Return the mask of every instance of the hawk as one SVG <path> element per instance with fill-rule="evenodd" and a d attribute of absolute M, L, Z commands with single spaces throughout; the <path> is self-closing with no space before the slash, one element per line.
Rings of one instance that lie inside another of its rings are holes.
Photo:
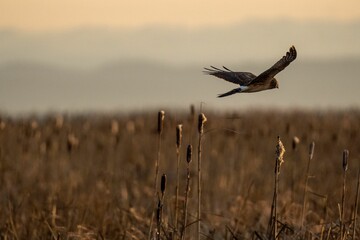
<path fill-rule="evenodd" d="M 236 93 L 249 92 L 257 92 L 270 89 L 279 88 L 278 81 L 273 77 L 288 66 L 291 62 L 295 60 L 297 56 L 297 51 L 293 45 L 286 54 L 277 62 L 271 67 L 262 73 L 258 77 L 252 73 L 248 72 L 235 72 L 223 66 L 224 69 L 220 69 L 216 67 L 212 66 L 209 68 L 204 68 L 206 74 L 212 75 L 225 80 L 241 86 L 232 90 L 228 92 L 218 95 L 218 97 L 223 97 L 231 95 Z"/>

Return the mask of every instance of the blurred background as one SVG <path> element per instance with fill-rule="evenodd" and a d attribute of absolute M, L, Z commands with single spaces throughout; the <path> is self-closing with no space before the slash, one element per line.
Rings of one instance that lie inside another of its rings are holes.
<path fill-rule="evenodd" d="M 359 0 L 337 1 L 333 0 L 299 1 L 273 0 L 237 1 L 233 0 L 221 1 L 175 1 L 155 0 L 151 1 L 83 0 L 44 1 L 40 0 L 13 1 L 9 0 L 0 0 L 0 112 L 12 115 L 35 113 L 42 114 L 49 112 L 66 112 L 73 113 L 142 111 L 163 108 L 188 109 L 189 104 L 205 103 L 206 108 L 218 110 L 235 110 L 253 108 L 268 108 L 331 109 L 358 108 L 360 104 L 360 4 Z M 223 99 L 216 99 L 217 95 L 237 86 L 202 73 L 203 67 L 224 65 L 236 71 L 249 71 L 259 74 L 282 57 L 292 44 L 298 49 L 298 59 L 276 77 L 280 82 L 280 89 L 252 94 L 239 94 Z"/>

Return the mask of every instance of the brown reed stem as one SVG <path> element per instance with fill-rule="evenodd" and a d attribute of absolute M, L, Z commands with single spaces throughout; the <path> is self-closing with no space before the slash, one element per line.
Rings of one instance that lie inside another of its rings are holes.
<path fill-rule="evenodd" d="M 345 233 L 344 214 L 345 197 L 346 191 L 346 174 L 348 167 L 348 160 L 349 152 L 348 150 L 344 150 L 343 153 L 343 177 L 342 196 L 341 206 L 340 217 L 340 229 L 341 239 L 343 239 L 344 238 L 346 233 Z"/>
<path fill-rule="evenodd" d="M 186 185 L 185 196 L 184 209 L 183 222 L 183 226 L 181 234 L 181 238 L 182 240 L 186 238 L 187 219 L 187 218 L 188 198 L 190 189 L 190 164 L 192 160 L 192 145 L 188 145 L 187 150 L 186 158 L 187 164 L 187 176 Z"/>
<path fill-rule="evenodd" d="M 163 206 L 160 198 L 159 196 L 158 202 L 156 218 L 157 220 L 156 239 L 159 240 L 161 239 L 161 231 L 162 215 L 162 210 Z"/>
<path fill-rule="evenodd" d="M 273 216 L 273 224 L 272 222 L 273 228 L 273 233 L 272 238 L 275 240 L 276 240 L 277 232 L 277 218 L 278 220 L 277 211 L 277 202 L 278 192 L 279 174 L 280 174 L 279 169 L 279 162 L 276 158 L 275 171 L 275 177 L 274 192 L 273 207 L 274 211 Z"/>
<path fill-rule="evenodd" d="M 199 116 L 198 121 L 198 131 L 199 135 L 198 142 L 198 200 L 197 219 L 197 240 L 200 240 L 201 222 L 201 182 L 202 178 L 201 173 L 201 160 L 202 148 L 201 143 L 204 131 L 204 125 L 207 120 L 204 114 L 202 112 Z"/>
<path fill-rule="evenodd" d="M 176 172 L 177 178 L 176 185 L 176 189 L 175 208 L 175 215 L 174 224 L 175 232 L 179 231 L 178 230 L 178 213 L 179 209 L 178 205 L 179 191 L 179 183 L 180 179 L 179 174 L 180 156 L 180 151 L 182 140 L 182 124 L 178 124 L 176 128 L 176 146 L 177 164 Z M 177 239 L 177 236 L 175 236 L 175 239 Z"/>
<path fill-rule="evenodd" d="M 162 198 L 158 197 L 157 217 L 156 216 L 157 221 L 156 238 L 159 240 L 161 239 L 162 218 L 163 209 L 165 192 L 166 188 L 166 176 L 164 173 L 161 178 L 161 183 L 160 187 L 161 193 L 161 197 Z"/>
<path fill-rule="evenodd" d="M 272 239 L 276 240 L 278 232 L 277 229 L 278 216 L 277 215 L 277 208 L 278 190 L 279 182 L 280 168 L 282 164 L 284 161 L 283 157 L 285 152 L 285 148 L 280 139 L 280 137 L 278 137 L 278 142 L 276 146 L 276 150 L 275 169 L 275 176 L 274 189 L 274 193 L 272 207 L 271 213 L 272 213 L 271 219 L 270 229 L 273 229 L 272 233 L 269 238 Z"/>
<path fill-rule="evenodd" d="M 160 161 L 161 149 L 161 140 L 163 129 L 163 125 L 165 114 L 166 113 L 162 110 L 158 112 L 157 132 L 158 133 L 157 138 L 158 140 L 157 157 L 155 164 L 155 171 L 154 190 L 154 203 L 156 206 L 157 187 L 158 178 Z M 153 223 L 154 214 L 154 210 L 153 210 L 151 215 L 150 224 L 148 235 L 148 239 L 150 240 L 151 239 Z"/>
<path fill-rule="evenodd" d="M 354 240 L 356 235 L 357 216 L 358 208 L 358 200 L 359 194 L 360 178 L 360 167 L 358 171 L 357 182 L 356 195 L 355 200 L 354 215 L 353 219 L 354 219 L 353 227 L 352 238 Z"/>
<path fill-rule="evenodd" d="M 155 169 L 155 179 L 154 184 L 155 194 L 156 192 L 156 188 L 158 179 L 159 167 L 160 163 L 161 147 L 161 138 L 163 130 L 163 124 L 165 113 L 164 111 L 159 111 L 158 114 L 158 149 L 156 162 Z"/>
<path fill-rule="evenodd" d="M 274 214 L 275 202 L 276 190 L 274 186 L 273 198 L 272 201 L 270 216 L 268 224 L 267 233 L 268 239 L 271 239 L 273 234 L 272 233 L 274 218 Z M 275 170 L 276 168 L 278 166 L 275 166 Z"/>
<path fill-rule="evenodd" d="M 302 229 L 304 225 L 304 220 L 306 205 L 306 200 L 308 189 L 309 172 L 310 168 L 310 163 L 313 158 L 314 153 L 314 149 L 315 145 L 314 141 L 310 144 L 309 149 L 309 154 L 307 166 L 305 181 L 305 183 L 303 195 L 303 201 L 301 217 L 301 225 L 300 229 Z"/>

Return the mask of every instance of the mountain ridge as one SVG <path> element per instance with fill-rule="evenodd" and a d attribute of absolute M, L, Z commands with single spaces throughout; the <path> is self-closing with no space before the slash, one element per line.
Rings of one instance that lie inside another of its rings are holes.
<path fill-rule="evenodd" d="M 30 61 L 43 62 L 59 66 L 79 68 L 93 68 L 120 59 L 145 59 L 152 61 L 171 63 L 175 65 L 194 64 L 205 64 L 209 62 L 216 64 L 227 64 L 233 62 L 256 62 L 260 60 L 274 60 L 286 52 L 291 45 L 295 45 L 299 53 L 299 58 L 317 58 L 322 59 L 335 58 L 360 57 L 360 47 L 358 43 L 360 39 L 360 21 L 349 23 L 313 22 L 298 22 L 282 20 L 266 22 L 255 21 L 227 26 L 220 26 L 192 29 L 158 26 L 151 26 L 133 29 L 88 28 L 54 32 L 38 32 L 30 33 L 7 30 L 0 30 L 0 43 L 1 64 L 13 61 Z"/>

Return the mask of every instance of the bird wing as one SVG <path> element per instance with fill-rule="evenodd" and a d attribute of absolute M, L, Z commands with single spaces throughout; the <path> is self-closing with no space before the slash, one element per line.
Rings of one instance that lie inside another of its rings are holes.
<path fill-rule="evenodd" d="M 240 88 L 236 88 L 228 92 L 221 94 L 218 95 L 219 98 L 231 95 L 237 93 L 238 93 L 242 90 Z"/>
<path fill-rule="evenodd" d="M 271 67 L 262 73 L 255 79 L 250 83 L 257 83 L 269 81 L 278 73 L 287 67 L 291 62 L 295 60 L 297 56 L 297 52 L 294 46 L 292 46 L 286 54 L 285 56 L 284 56 L 277 62 Z"/>
<path fill-rule="evenodd" d="M 210 67 L 212 68 L 203 68 L 205 69 L 204 73 L 215 76 L 219 78 L 221 78 L 229 82 L 245 86 L 249 84 L 249 83 L 257 77 L 253 74 L 249 72 L 235 72 L 223 66 L 224 70 L 213 66 Z"/>

